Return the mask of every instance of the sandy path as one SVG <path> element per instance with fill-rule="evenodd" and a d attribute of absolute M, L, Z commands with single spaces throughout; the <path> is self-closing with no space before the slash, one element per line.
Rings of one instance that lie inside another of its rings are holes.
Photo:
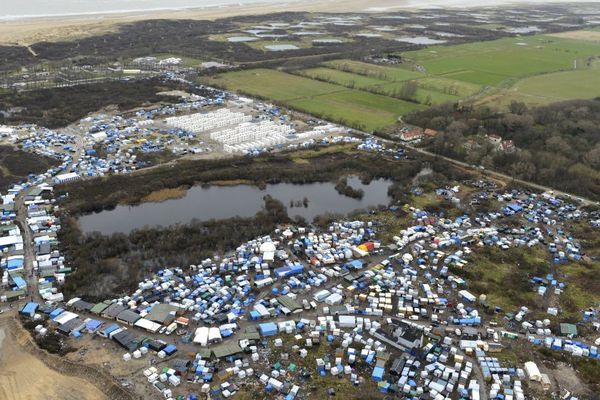
<path fill-rule="evenodd" d="M 7 319 L 0 319 L 0 400 L 32 400 L 36 399 L 59 400 L 105 400 L 106 396 L 94 386 L 82 379 L 62 375 L 49 368 L 42 362 L 22 348 L 12 335 L 8 334 L 4 325 Z"/>

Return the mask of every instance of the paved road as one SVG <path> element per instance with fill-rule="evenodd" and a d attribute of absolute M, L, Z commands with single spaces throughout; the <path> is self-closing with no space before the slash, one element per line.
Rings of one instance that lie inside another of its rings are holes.
<path fill-rule="evenodd" d="M 552 191 L 557 195 L 574 199 L 579 201 L 583 205 L 590 205 L 599 203 L 596 201 L 561 191 L 554 188 L 537 184 L 529 181 L 518 179 L 502 173 L 490 170 L 484 170 L 485 174 L 502 179 L 514 182 L 518 184 L 528 186 L 541 191 Z M 481 170 L 466 163 L 447 157 L 436 154 L 420 148 L 405 144 L 404 145 L 405 147 L 425 155 L 438 158 L 471 170 Z"/>
<path fill-rule="evenodd" d="M 413 146 L 409 144 L 398 141 L 378 137 L 366 132 L 357 132 L 362 135 L 375 138 L 385 143 L 399 145 L 416 152 L 430 157 L 444 160 L 450 163 L 472 171 L 478 171 L 490 176 L 529 187 L 543 192 L 546 191 L 552 191 L 556 195 L 573 199 L 577 201 L 582 205 L 598 205 L 600 202 L 569 193 L 558 190 L 554 188 L 515 178 L 506 174 L 487 169 L 483 170 L 470 164 L 451 158 L 434 153 L 418 147 Z"/>

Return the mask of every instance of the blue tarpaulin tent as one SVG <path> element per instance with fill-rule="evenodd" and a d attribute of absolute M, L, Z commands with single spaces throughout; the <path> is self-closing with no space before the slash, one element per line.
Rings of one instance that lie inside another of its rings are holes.
<path fill-rule="evenodd" d="M 166 353 L 164 354 L 170 355 L 174 354 L 177 350 L 176 346 L 172 344 L 169 344 L 162 350 Z"/>
<path fill-rule="evenodd" d="M 26 315 L 30 317 L 33 317 L 38 307 L 38 305 L 37 303 L 29 302 L 20 310 L 20 314 L 22 315 Z"/>
<path fill-rule="evenodd" d="M 23 259 L 19 258 L 15 259 L 11 259 L 7 261 L 7 269 L 12 270 L 17 269 L 23 266 Z"/>
<path fill-rule="evenodd" d="M 372 376 L 373 380 L 378 382 L 383 380 L 384 370 L 382 367 L 375 367 L 373 371 Z"/>
<path fill-rule="evenodd" d="M 278 333 L 277 332 L 277 326 L 275 323 L 270 322 L 268 323 L 259 324 L 259 326 L 258 326 L 261 336 L 273 336 Z"/>
<path fill-rule="evenodd" d="M 22 277 L 18 276 L 17 276 L 13 278 L 13 280 L 18 289 L 23 289 L 27 287 L 27 283 L 26 282 Z"/>
<path fill-rule="evenodd" d="M 53 319 L 57 317 L 64 312 L 64 309 L 60 308 L 57 308 L 49 314 L 50 319 Z"/>
<path fill-rule="evenodd" d="M 86 329 L 91 332 L 96 332 L 102 324 L 102 322 L 97 320 L 90 320 L 86 322 Z"/>

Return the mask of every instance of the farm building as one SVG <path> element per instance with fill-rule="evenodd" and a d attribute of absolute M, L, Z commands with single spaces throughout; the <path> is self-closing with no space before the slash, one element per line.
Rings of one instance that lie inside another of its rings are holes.
<path fill-rule="evenodd" d="M 416 328 L 402 321 L 393 318 L 384 329 L 378 329 L 374 334 L 374 336 L 399 349 L 404 350 L 411 350 L 419 348 L 423 345 L 423 332 Z"/>
<path fill-rule="evenodd" d="M 419 140 L 423 138 L 423 133 L 420 128 L 416 128 L 414 129 L 413 129 L 401 132 L 400 137 L 401 140 L 405 142 L 414 142 Z"/>

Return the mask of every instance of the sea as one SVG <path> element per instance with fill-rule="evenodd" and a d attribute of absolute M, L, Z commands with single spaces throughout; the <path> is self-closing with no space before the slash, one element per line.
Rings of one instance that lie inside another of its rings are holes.
<path fill-rule="evenodd" d="M 0 21 L 8 21 L 35 18 L 69 16 L 89 16 L 107 14 L 134 13 L 141 13 L 159 11 L 173 11 L 189 9 L 224 7 L 256 3 L 288 3 L 294 0 L 0 0 Z"/>
<path fill-rule="evenodd" d="M 191 9 L 237 6 L 255 3 L 278 3 L 283 4 L 303 1 L 305 0 L 0 0 L 0 22 L 34 18 L 70 16 L 90 16 L 108 14 L 131 13 L 143 13 L 159 11 L 173 11 Z M 542 4 L 554 2 L 572 3 L 581 1 L 598 3 L 600 0 L 480 0 L 474 3 L 468 0 L 398 0 L 396 4 L 379 7 L 376 0 L 371 1 L 365 0 L 365 11 L 378 12 L 386 12 L 396 8 L 406 7 L 411 8 L 434 8 L 453 7 L 466 8 L 474 6 L 490 6 L 513 3 L 519 3 Z M 343 6 L 343 0 L 339 3 Z"/>

